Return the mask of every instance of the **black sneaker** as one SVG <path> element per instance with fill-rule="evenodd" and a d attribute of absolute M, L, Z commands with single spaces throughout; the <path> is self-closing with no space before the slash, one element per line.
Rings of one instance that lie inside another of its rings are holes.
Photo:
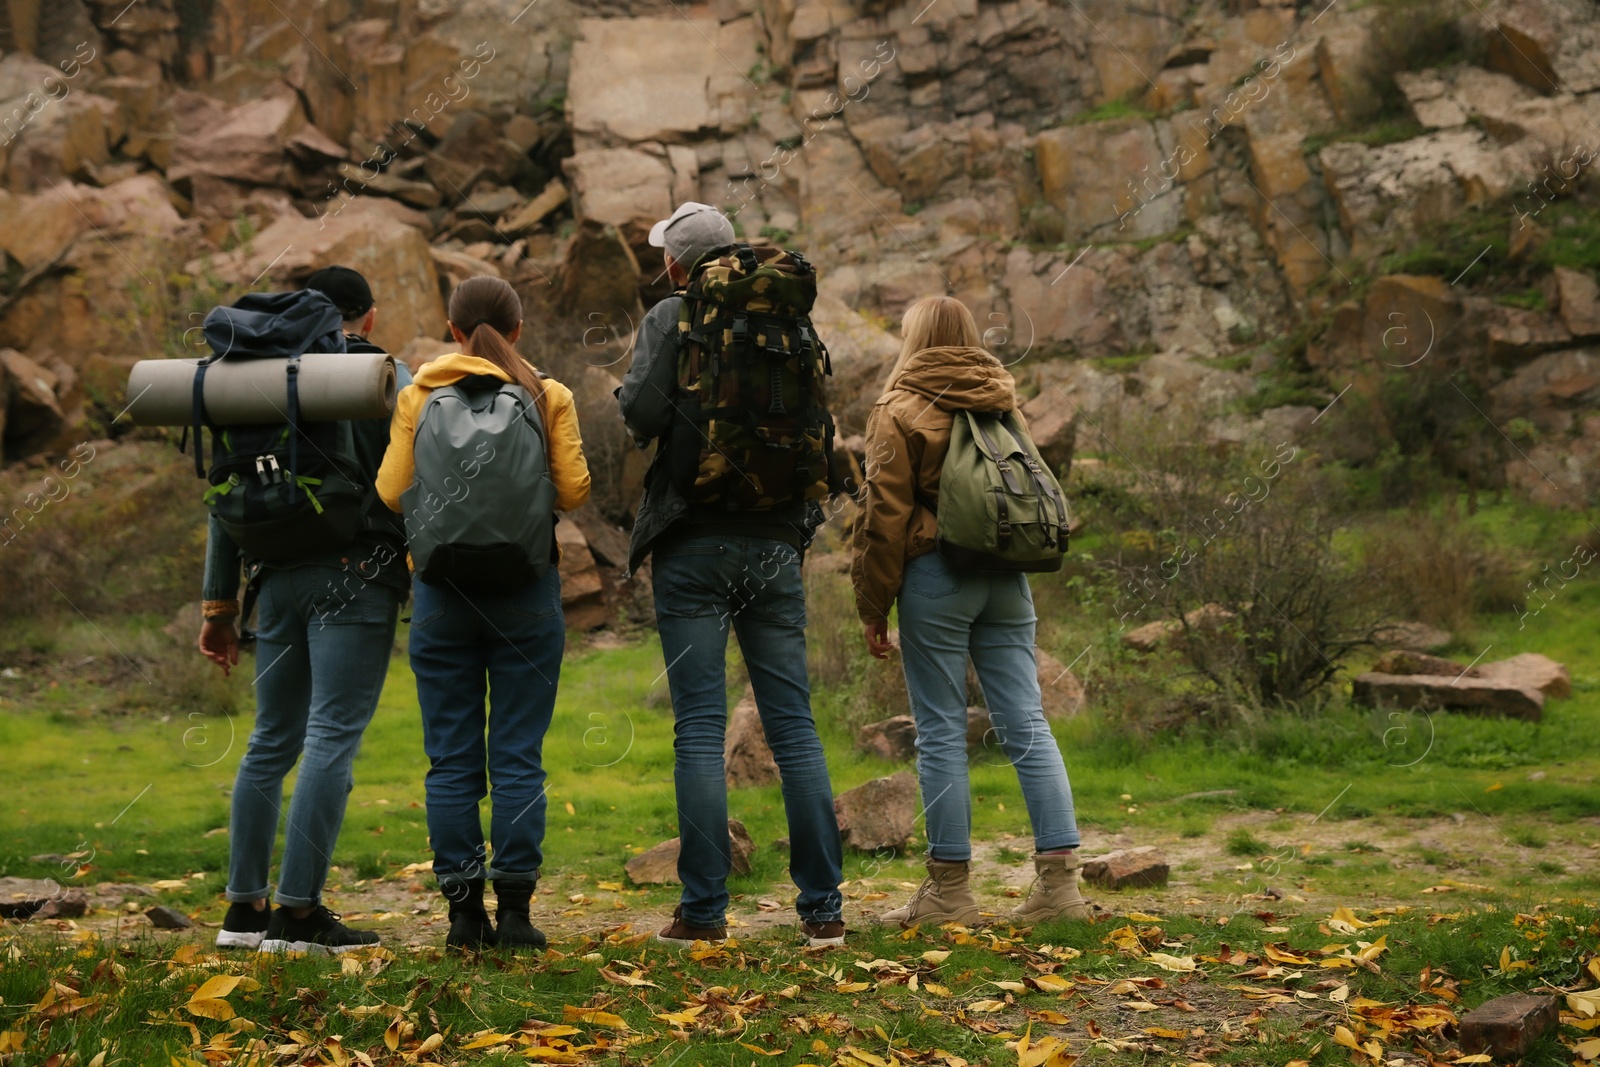
<path fill-rule="evenodd" d="M 250 902 L 231 902 L 215 941 L 219 948 L 239 948 L 254 949 L 258 948 L 270 923 L 271 906 L 256 910 Z"/>
<path fill-rule="evenodd" d="M 338 915 L 319 903 L 304 919 L 296 918 L 282 905 L 274 910 L 264 937 L 259 944 L 259 951 L 266 953 L 296 952 L 328 955 L 344 953 L 356 948 L 374 946 L 380 943 L 379 935 L 373 931 L 353 930 L 343 925 Z"/>

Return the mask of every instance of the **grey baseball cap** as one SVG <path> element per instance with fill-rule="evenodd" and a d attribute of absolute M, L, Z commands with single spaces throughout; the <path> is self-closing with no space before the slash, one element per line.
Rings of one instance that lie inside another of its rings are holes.
<path fill-rule="evenodd" d="M 706 253 L 735 243 L 736 237 L 732 224 L 722 212 L 713 206 L 696 202 L 685 202 L 676 209 L 670 218 L 657 222 L 649 233 L 649 245 L 661 248 L 687 270 Z"/>

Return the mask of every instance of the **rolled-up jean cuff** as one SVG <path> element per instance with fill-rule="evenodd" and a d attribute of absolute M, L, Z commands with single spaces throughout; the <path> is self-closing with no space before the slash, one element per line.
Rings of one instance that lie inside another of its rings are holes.
<path fill-rule="evenodd" d="M 281 906 L 293 908 L 302 908 L 315 907 L 319 902 L 319 898 L 293 897 L 287 896 L 280 892 L 273 896 L 274 902 Z"/>
<path fill-rule="evenodd" d="M 263 887 L 260 891 L 248 893 L 239 892 L 231 889 L 225 890 L 224 897 L 229 901 L 235 903 L 252 903 L 257 900 L 268 899 L 271 895 L 270 887 Z"/>
<path fill-rule="evenodd" d="M 800 915 L 802 921 L 816 924 L 832 922 L 843 922 L 842 909 L 835 909 L 829 912 L 810 915 Z"/>
<path fill-rule="evenodd" d="M 1061 834 L 1035 839 L 1035 852 L 1041 852 L 1065 848 L 1078 849 L 1081 844 L 1081 838 L 1078 833 Z"/>
<path fill-rule="evenodd" d="M 931 846 L 926 854 L 931 858 L 940 862 L 958 863 L 963 862 L 970 862 L 971 858 L 970 844 L 962 849 L 946 848 L 942 847 L 937 849 L 937 855 L 935 848 Z M 957 851 L 962 851 L 963 855 L 951 855 Z"/>
<path fill-rule="evenodd" d="M 540 870 L 536 868 L 528 872 L 514 872 L 492 867 L 487 868 L 487 877 L 492 880 L 510 882 L 520 881 L 537 883 L 540 877 Z"/>

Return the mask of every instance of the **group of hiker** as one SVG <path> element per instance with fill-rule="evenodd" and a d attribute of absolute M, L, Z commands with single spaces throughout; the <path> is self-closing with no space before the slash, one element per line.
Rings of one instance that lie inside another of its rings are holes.
<path fill-rule="evenodd" d="M 203 472 L 201 425 L 213 440 L 201 651 L 226 671 L 238 663 L 241 639 L 255 641 L 257 717 L 232 790 L 231 852 L 220 946 L 333 954 L 380 941 L 376 932 L 348 927 L 322 901 L 362 735 L 379 702 L 401 607 L 410 596 L 409 652 L 428 759 L 426 810 L 434 873 L 450 914 L 447 949 L 540 950 L 546 943 L 530 912 L 543 862 L 547 776 L 542 749 L 554 712 L 565 641 L 555 523 L 588 500 L 591 486 L 572 393 L 518 354 L 524 312 L 515 290 L 500 278 L 470 277 L 453 291 L 447 317 L 458 351 L 399 374 L 393 417 L 317 424 L 296 419 L 293 381 L 286 426 L 210 426 L 196 384 L 196 469 Z M 843 945 L 842 846 L 827 763 L 812 714 L 807 668 L 804 556 L 824 518 L 823 502 L 846 488 L 825 396 L 830 358 L 809 317 L 817 275 L 801 253 L 739 242 L 729 218 L 709 204 L 685 203 L 650 231 L 676 291 L 644 316 L 617 399 L 628 432 L 654 455 L 633 521 L 629 574 L 651 559 L 655 613 L 672 701 L 681 903 L 656 939 L 678 945 L 725 940 L 731 863 L 725 766 L 727 637 L 737 635 L 761 722 L 781 777 L 800 936 L 810 946 Z M 1059 568 L 1068 522 L 1060 487 L 1029 439 L 1009 372 L 983 347 L 971 312 L 955 298 L 933 295 L 905 311 L 901 352 L 867 421 L 866 468 L 857 472 L 852 575 L 865 644 L 874 657 L 890 655 L 892 609 L 917 733 L 917 766 L 928 840 L 926 879 L 905 904 L 879 917 L 903 926 L 986 921 L 969 883 L 971 808 L 966 749 L 968 659 L 976 670 L 998 740 L 1017 772 L 1034 832 L 1036 881 L 1010 918 L 1018 924 L 1089 916 L 1077 879 L 1079 837 L 1065 763 L 1042 712 L 1028 572 Z M 224 310 L 230 348 L 288 344 L 299 352 L 368 352 L 377 311 L 368 282 L 347 267 L 325 267 L 290 294 L 255 294 Z M 285 845 L 275 893 L 269 883 L 275 836 L 286 813 Z M 298 764 L 298 776 L 285 813 L 283 778 Z M 487 796 L 492 812 L 486 841 L 478 808 Z"/>

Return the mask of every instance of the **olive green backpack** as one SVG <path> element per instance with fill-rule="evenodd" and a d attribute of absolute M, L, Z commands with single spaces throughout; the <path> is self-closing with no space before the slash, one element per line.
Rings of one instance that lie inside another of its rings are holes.
<path fill-rule="evenodd" d="M 939 533 L 938 546 L 942 556 L 958 567 L 988 571 L 1058 571 L 1068 545 L 1069 512 L 1059 482 L 1043 462 L 1026 429 L 1012 412 L 955 412 L 949 446 L 942 469 L 936 515 Z"/>

